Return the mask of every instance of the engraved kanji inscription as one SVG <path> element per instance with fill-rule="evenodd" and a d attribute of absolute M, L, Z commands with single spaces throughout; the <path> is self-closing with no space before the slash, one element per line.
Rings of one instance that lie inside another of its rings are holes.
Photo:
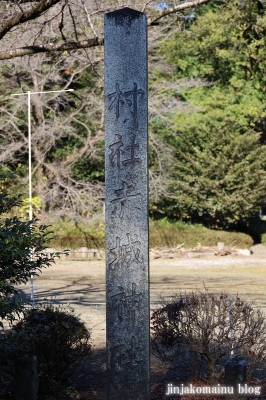
<path fill-rule="evenodd" d="M 116 310 L 117 310 L 117 314 L 120 321 L 123 321 L 123 318 L 124 314 L 130 316 L 134 324 L 135 318 L 136 310 L 139 310 L 141 302 L 143 297 L 142 293 L 136 293 L 136 284 L 132 282 L 132 292 L 130 295 L 126 296 L 126 294 L 124 290 L 121 286 L 118 287 L 120 291 L 119 293 L 113 296 L 112 297 L 112 308 Z"/>
<path fill-rule="evenodd" d="M 125 177 L 126 180 L 132 180 L 130 181 L 135 180 L 140 176 L 131 172 L 128 172 Z"/>
<path fill-rule="evenodd" d="M 108 108 L 110 110 L 114 108 L 115 108 L 116 115 L 116 119 L 118 119 L 120 115 L 120 106 L 125 103 L 124 99 L 124 95 L 122 91 L 121 91 L 118 83 L 116 83 L 116 91 L 108 95 L 108 97 L 111 101 L 111 102 Z"/>
<path fill-rule="evenodd" d="M 120 321 L 124 320 L 123 319 L 123 310 L 125 307 L 126 299 L 126 295 L 124 291 L 123 287 L 119 286 L 120 293 L 116 294 L 117 295 L 112 296 L 112 308 L 117 310 L 117 314 Z"/>
<path fill-rule="evenodd" d="M 120 344 L 111 348 L 110 349 L 110 355 L 111 367 L 115 367 L 119 370 L 121 370 L 124 364 L 129 364 L 132 366 L 135 366 L 140 364 L 143 360 L 144 359 L 140 359 L 137 355 L 137 352 L 139 348 L 139 346 L 137 346 L 137 342 L 136 337 L 132 336 L 130 345 L 128 348 L 125 344 Z"/>
<path fill-rule="evenodd" d="M 139 310 L 143 297 L 142 293 L 136 293 L 136 284 L 134 283 L 132 283 L 132 291 L 130 295 L 126 296 L 126 309 L 128 312 L 132 317 L 132 321 L 135 322 L 135 319 L 136 311 Z"/>
<path fill-rule="evenodd" d="M 123 152 L 124 155 L 127 152 L 129 152 L 129 158 L 125 160 L 122 161 L 122 164 L 125 165 L 129 165 L 133 166 L 138 163 L 141 163 L 141 159 L 140 158 L 136 158 L 135 155 L 136 150 L 139 150 L 139 146 L 138 142 L 136 145 L 135 140 L 135 136 L 134 136 L 130 145 L 125 147 L 125 149 Z"/>
<path fill-rule="evenodd" d="M 143 95 L 144 93 L 143 89 L 138 89 L 137 84 L 136 82 L 133 82 L 133 89 L 128 91 L 122 92 L 118 83 L 116 83 L 116 88 L 115 92 L 112 93 L 107 95 L 110 101 L 109 105 L 108 110 L 115 108 L 115 112 L 116 118 L 117 119 L 120 117 L 122 105 L 126 105 L 130 112 L 130 113 L 133 117 L 134 126 L 135 128 L 137 124 L 138 108 L 138 101 L 139 95 Z"/>
<path fill-rule="evenodd" d="M 136 120 L 138 115 L 138 95 L 143 94 L 144 94 L 144 91 L 142 89 L 138 89 L 137 87 L 137 83 L 134 82 L 133 85 L 133 90 L 128 91 L 124 93 L 126 100 L 127 104 L 129 107 L 134 121 L 134 125 L 136 124 Z"/>
<path fill-rule="evenodd" d="M 122 220 L 125 216 L 126 217 L 131 220 L 132 213 L 132 209 L 136 209 L 140 210 L 141 208 L 137 206 L 139 205 L 133 204 L 132 205 L 132 201 L 135 197 L 139 202 L 140 197 L 138 196 L 142 196 L 141 193 L 134 193 L 135 189 L 134 186 L 130 185 L 123 181 L 122 188 L 115 190 L 115 195 L 118 197 L 110 201 L 113 208 L 111 212 L 114 216 L 118 215 Z"/>
<path fill-rule="evenodd" d="M 109 265 L 113 269 L 116 267 L 120 267 L 124 266 L 128 267 L 130 262 L 136 262 L 139 266 L 143 265 L 143 261 L 140 257 L 140 249 L 141 243 L 138 239 L 137 235 L 133 235 L 134 239 L 131 238 L 131 234 L 127 233 L 127 237 L 128 241 L 124 244 L 121 243 L 121 239 L 118 237 L 116 237 L 116 246 L 110 249 L 109 251 L 113 259 Z"/>
<path fill-rule="evenodd" d="M 125 166 L 133 166 L 133 168 L 135 164 L 139 164 L 141 163 L 141 159 L 137 157 L 136 156 L 136 151 L 139 150 L 139 144 L 135 142 L 135 137 L 134 135 L 131 142 L 129 146 L 124 147 L 124 143 L 122 141 L 122 136 L 118 134 L 116 134 L 118 141 L 110 145 L 109 148 L 111 151 L 111 153 L 109 157 L 110 159 L 111 165 L 116 167 L 119 169 L 121 168 L 121 164 Z M 123 156 L 127 158 L 122 160 Z"/>
<path fill-rule="evenodd" d="M 121 166 L 121 156 L 122 150 L 121 148 L 123 147 L 122 136 L 118 134 L 114 135 L 118 137 L 118 141 L 110 145 L 109 148 L 111 151 L 111 153 L 109 157 L 112 165 L 114 166 L 116 165 L 120 170 Z M 116 163 L 115 161 L 116 159 Z"/>

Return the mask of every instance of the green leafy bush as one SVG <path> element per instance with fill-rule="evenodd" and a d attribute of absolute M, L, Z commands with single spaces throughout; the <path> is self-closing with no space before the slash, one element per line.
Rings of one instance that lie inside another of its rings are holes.
<path fill-rule="evenodd" d="M 16 216 L 10 216 L 12 209 L 17 208 L 21 203 L 19 195 L 11 196 L 6 189 L 12 185 L 12 177 L 6 175 L 0 174 L 0 281 L 0 328 L 4 326 L 4 321 L 8 322 L 12 324 L 17 316 L 20 316 L 25 306 L 25 302 L 18 298 L 18 291 L 16 287 L 18 284 L 25 283 L 29 280 L 31 275 L 36 275 L 40 272 L 42 268 L 49 267 L 61 253 L 57 252 L 48 256 L 44 251 L 49 241 L 49 235 L 50 233 L 45 225 L 37 226 L 37 221 L 31 221 L 25 222 Z M 28 337 L 28 331 L 21 331 L 18 335 L 14 335 L 12 331 L 7 333 L 0 330 L 0 381 L 8 381 L 12 380 L 15 362 L 18 358 L 26 354 L 31 350 L 30 341 L 24 339 Z"/>
<path fill-rule="evenodd" d="M 50 266 L 61 253 L 55 253 L 48 256 L 44 251 L 49 241 L 49 232 L 46 225 L 37 226 L 35 221 L 24 222 L 16 216 L 9 218 L 4 215 L 11 211 L 13 207 L 20 205 L 19 195 L 11 197 L 6 190 L 6 186 L 10 180 L 0 176 L 0 275 L 0 327 L 3 326 L 3 319 L 12 322 L 16 316 L 23 310 L 23 302 L 16 298 L 18 292 L 15 286 L 22 283 L 26 283 L 30 278 L 31 275 L 36 275 L 43 268 Z"/>
<path fill-rule="evenodd" d="M 4 347 L 10 351 L 0 356 L 0 360 L 5 367 L 4 370 L 9 378 L 14 376 L 14 369 L 17 360 L 24 355 L 35 355 L 38 360 L 38 373 L 39 375 L 40 393 L 54 390 L 67 381 L 68 378 L 81 367 L 83 358 L 89 356 L 91 353 L 90 332 L 79 318 L 73 314 L 73 310 L 49 305 L 37 305 L 36 308 L 24 311 L 24 318 L 12 327 L 11 331 L 2 336 L 0 343 L 4 341 Z"/>

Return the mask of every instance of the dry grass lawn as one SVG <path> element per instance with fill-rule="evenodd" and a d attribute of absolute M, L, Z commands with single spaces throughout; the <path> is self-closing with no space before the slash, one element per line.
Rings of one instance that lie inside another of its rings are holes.
<path fill-rule="evenodd" d="M 231 294 L 237 294 L 245 300 L 254 301 L 256 305 L 261 306 L 266 311 L 266 260 L 262 257 L 217 257 L 201 258 L 160 259 L 151 261 L 150 270 L 150 288 L 151 310 L 156 307 L 159 296 L 168 297 L 175 293 L 187 291 L 204 290 L 204 284 L 210 291 L 221 292 L 225 291 Z M 39 300 L 46 298 L 57 304 L 70 304 L 92 330 L 92 335 L 95 345 L 100 347 L 104 346 L 105 340 L 105 267 L 104 260 L 71 260 L 65 259 L 59 261 L 49 269 L 44 270 L 40 276 L 35 278 L 34 285 L 35 298 Z M 29 297 L 30 287 L 28 283 L 20 287 L 22 292 Z"/>
<path fill-rule="evenodd" d="M 106 400 L 105 345 L 105 265 L 104 260 L 74 260 L 64 259 L 59 261 L 49 269 L 44 270 L 42 274 L 34 280 L 34 288 L 36 301 L 46 298 L 57 304 L 69 304 L 74 307 L 76 312 L 91 330 L 94 349 L 92 358 L 86 364 L 85 370 L 75 378 L 71 385 L 76 387 L 75 396 L 51 396 L 48 400 L 68 400 L 76 397 L 82 400 Z M 159 259 L 151 261 L 150 272 L 150 285 L 151 311 L 158 306 L 158 296 L 168 297 L 175 293 L 203 290 L 205 285 L 210 291 L 221 292 L 225 291 L 231 294 L 238 294 L 241 299 L 253 301 L 257 305 L 262 307 L 266 314 L 266 257 L 261 256 L 255 257 L 244 257 L 234 256 L 199 258 Z M 177 378 L 177 370 L 165 366 L 152 355 L 151 360 L 151 400 L 165 399 L 169 396 L 165 396 L 167 383 L 172 382 Z M 21 293 L 29 297 L 31 287 L 27 284 L 20 286 Z"/>

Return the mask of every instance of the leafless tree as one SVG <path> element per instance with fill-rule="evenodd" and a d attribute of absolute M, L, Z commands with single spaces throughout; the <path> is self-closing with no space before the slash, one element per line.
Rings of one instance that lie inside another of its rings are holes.
<path fill-rule="evenodd" d="M 12 93 L 63 89 L 78 86 L 76 92 L 50 95 L 32 95 L 32 138 L 34 195 L 40 197 L 47 210 L 60 210 L 61 215 L 70 212 L 75 215 L 91 216 L 103 207 L 104 190 L 102 181 L 87 182 L 73 175 L 73 167 L 84 157 L 94 162 L 100 159 L 103 154 L 103 58 L 103 17 L 105 13 L 127 6 L 147 13 L 149 26 L 149 68 L 151 76 L 154 70 L 167 72 L 169 68 L 156 51 L 158 46 L 177 29 L 181 29 L 184 20 L 182 12 L 209 0 L 179 1 L 168 1 L 168 7 L 163 10 L 156 9 L 156 2 L 147 0 L 113 1 L 81 0 L 74 2 L 67 0 L 0 0 L 0 9 L 3 20 L 0 30 L 2 68 L 4 80 L 1 80 L 0 95 L 0 165 L 10 165 L 15 169 L 20 165 L 26 166 L 28 145 L 26 114 L 26 96 L 11 98 Z M 171 153 L 166 144 L 150 128 L 150 151 L 151 157 L 150 180 L 150 196 L 155 202 L 163 196 L 171 196 L 168 190 L 170 175 Z M 159 118 L 167 123 L 166 114 L 183 106 L 176 95 L 178 88 L 189 85 L 206 84 L 199 82 L 171 82 L 166 79 L 159 84 L 151 80 L 149 90 L 149 101 L 150 119 Z M 61 142 L 76 137 L 77 144 L 68 153 L 55 156 L 57 149 L 61 147 Z M 84 88 L 79 83 L 80 77 L 90 70 L 93 77 L 93 82 L 83 82 Z"/>
<path fill-rule="evenodd" d="M 184 346 L 200 355 L 208 365 L 211 384 L 216 385 L 224 371 L 217 372 L 216 367 L 218 363 L 231 355 L 244 357 L 249 364 L 250 371 L 259 365 L 264 365 L 266 358 L 265 329 L 266 320 L 263 312 L 252 304 L 242 300 L 237 296 L 231 297 L 227 293 L 215 294 L 207 291 L 203 293 L 191 293 L 183 295 L 175 295 L 172 301 L 154 312 L 151 318 L 152 322 L 152 344 L 156 355 L 165 361 L 172 361 L 180 354 L 180 349 Z"/>
<path fill-rule="evenodd" d="M 167 16 L 173 15 L 201 4 L 210 0 L 174 1 L 167 2 L 168 7 L 160 11 L 156 6 L 156 2 L 144 0 L 131 0 L 127 1 L 113 0 L 81 0 L 77 1 L 63 0 L 41 0 L 37 1 L 29 0 L 0 0 L 0 9 L 2 20 L 0 27 L 0 34 L 1 46 L 0 59 L 4 60 L 20 56 L 30 55 L 38 53 L 75 50 L 83 48 L 89 48 L 103 45 L 103 27 L 102 17 L 106 12 L 110 12 L 123 7 L 130 7 L 147 13 L 149 26 L 154 26 Z"/>
<path fill-rule="evenodd" d="M 102 208 L 103 192 L 103 184 L 82 181 L 76 178 L 73 169 L 75 162 L 85 156 L 94 160 L 100 157 L 96 144 L 103 140 L 103 114 L 101 96 L 95 93 L 102 90 L 102 81 L 93 70 L 94 66 L 92 62 L 82 54 L 69 55 L 52 60 L 50 55 L 40 54 L 33 58 L 29 58 L 27 64 L 22 58 L 6 65 L 4 69 L 7 85 L 0 112 L 0 164 L 12 166 L 17 171 L 21 164 L 27 165 L 28 151 L 27 96 L 11 97 L 11 93 L 26 92 L 30 90 L 34 92 L 42 91 L 67 89 L 76 82 L 86 69 L 90 69 L 95 81 L 93 86 L 69 93 L 35 94 L 31 96 L 32 133 L 33 187 L 33 195 L 41 198 L 43 205 L 49 210 L 60 210 L 60 214 L 71 213 L 77 215 L 90 216 L 96 211 Z M 68 151 L 62 149 L 62 154 L 55 155 L 68 139 L 72 148 Z M 86 120 L 98 120 L 95 129 L 91 129 Z M 27 186 L 27 177 L 21 182 Z"/>

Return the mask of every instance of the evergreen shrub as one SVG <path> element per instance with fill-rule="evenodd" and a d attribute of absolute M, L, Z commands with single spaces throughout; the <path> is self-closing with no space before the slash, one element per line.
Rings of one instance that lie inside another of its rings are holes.
<path fill-rule="evenodd" d="M 15 325 L 9 336 L 12 340 L 16 339 L 20 347 L 22 346 L 27 354 L 37 356 L 38 362 L 38 369 L 40 388 L 40 392 L 44 392 L 57 389 L 68 380 L 70 376 L 81 368 L 83 359 L 91 354 L 90 332 L 79 318 L 73 314 L 74 310 L 50 305 L 37 305 L 36 308 L 28 310 L 24 312 L 24 318 Z"/>

